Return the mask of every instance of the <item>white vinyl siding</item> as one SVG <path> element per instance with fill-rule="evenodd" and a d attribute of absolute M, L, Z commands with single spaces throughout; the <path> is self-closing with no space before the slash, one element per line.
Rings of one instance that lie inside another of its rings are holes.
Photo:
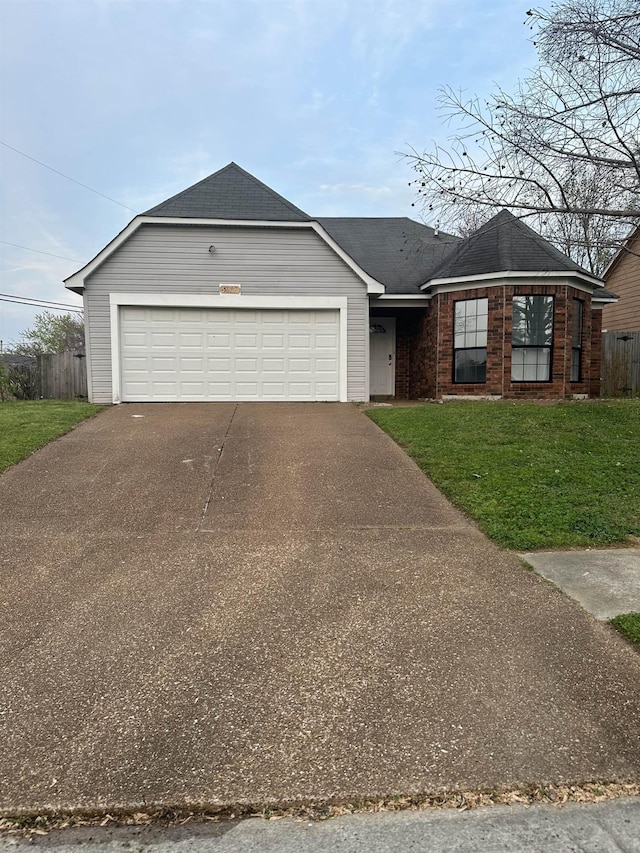
<path fill-rule="evenodd" d="M 240 284 L 242 296 L 277 296 L 283 298 L 301 296 L 347 297 L 347 399 L 356 401 L 368 399 L 366 353 L 368 331 L 367 314 L 368 300 L 365 284 L 312 229 L 286 228 L 146 224 L 142 226 L 105 261 L 86 281 L 87 328 L 90 339 L 92 395 L 94 402 L 112 402 L 112 373 L 109 293 L 174 293 L 216 295 L 221 283 Z M 216 252 L 207 251 L 212 244 Z"/>

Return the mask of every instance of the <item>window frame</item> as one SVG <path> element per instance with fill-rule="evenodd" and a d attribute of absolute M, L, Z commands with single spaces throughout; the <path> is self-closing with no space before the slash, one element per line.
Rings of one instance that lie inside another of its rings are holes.
<path fill-rule="evenodd" d="M 452 329 L 453 347 L 452 370 L 452 384 L 459 385 L 485 385 L 487 381 L 487 356 L 488 350 L 487 341 L 483 347 L 474 346 L 472 347 L 456 347 L 456 305 L 463 303 L 485 301 L 487 308 L 486 312 L 487 324 L 486 334 L 488 338 L 489 314 L 488 297 L 484 296 L 481 297 L 475 296 L 464 299 L 457 299 L 452 302 Z M 459 352 L 471 351 L 474 350 L 484 350 L 485 354 L 484 366 L 485 370 L 485 375 L 483 380 L 460 380 L 456 378 L 456 354 Z M 464 334 L 468 334 L 465 329 Z M 478 316 L 476 310 L 476 317 Z"/>
<path fill-rule="evenodd" d="M 575 383 L 583 382 L 583 369 L 582 362 L 584 335 L 584 300 L 573 296 L 572 301 L 571 328 L 571 352 L 570 375 L 570 382 Z M 579 311 L 579 338 L 577 346 L 574 335 L 575 328 L 574 326 L 576 309 Z M 574 353 L 578 353 L 577 368 L 578 366 L 577 377 L 575 380 L 573 374 L 574 360 Z"/>
<path fill-rule="evenodd" d="M 553 380 L 553 361 L 555 334 L 555 302 L 556 298 L 554 294 L 519 293 L 513 295 L 512 299 L 511 310 L 511 382 L 519 384 L 550 384 Z M 513 344 L 513 310 L 515 300 L 520 298 L 530 298 L 551 299 L 551 316 L 552 320 L 550 342 L 551 343 L 543 345 L 525 344 Z M 515 379 L 513 376 L 513 350 L 549 350 L 548 375 L 547 379 Z"/>

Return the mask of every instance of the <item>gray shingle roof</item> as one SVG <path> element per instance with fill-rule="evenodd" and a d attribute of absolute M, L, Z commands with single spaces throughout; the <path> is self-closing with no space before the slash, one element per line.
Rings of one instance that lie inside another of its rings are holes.
<path fill-rule="evenodd" d="M 620 297 L 616 294 L 603 288 L 597 288 L 594 292 L 593 297 L 596 299 L 613 299 L 618 300 Z"/>
<path fill-rule="evenodd" d="M 405 217 L 382 218 L 320 217 L 316 219 L 332 238 L 361 268 L 378 281 L 385 285 L 388 294 L 421 293 L 419 287 L 430 275 L 431 271 L 460 238 L 440 232 L 437 237 L 434 229 Z"/>
<path fill-rule="evenodd" d="M 460 242 L 429 275 L 429 280 L 442 279 L 455 279 L 467 276 L 516 271 L 543 272 L 578 272 L 594 278 L 592 274 L 571 260 L 509 211 L 503 209 L 476 232 Z"/>
<path fill-rule="evenodd" d="M 467 276 L 514 271 L 542 271 L 590 273 L 577 265 L 524 223 L 504 209 L 474 234 L 463 240 L 404 217 L 321 217 L 313 219 L 233 162 L 203 180 L 147 211 L 150 216 L 287 222 L 318 221 L 333 240 L 366 272 L 384 285 L 388 294 L 421 294 L 420 285 L 435 279 L 455 279 Z"/>
<path fill-rule="evenodd" d="M 194 185 L 145 212 L 145 215 L 173 217 L 276 221 L 309 221 L 309 216 L 253 176 L 233 162 Z"/>

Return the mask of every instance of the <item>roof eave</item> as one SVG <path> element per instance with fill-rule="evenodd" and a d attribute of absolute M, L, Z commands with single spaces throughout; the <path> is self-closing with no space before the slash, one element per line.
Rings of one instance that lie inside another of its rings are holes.
<path fill-rule="evenodd" d="M 509 271 L 444 278 L 430 279 L 419 287 L 422 291 L 440 286 L 450 286 L 454 284 L 469 284 L 475 282 L 489 281 L 501 279 L 542 278 L 577 278 L 585 281 L 595 288 L 604 287 L 604 283 L 598 278 L 574 270 L 564 271 Z"/>

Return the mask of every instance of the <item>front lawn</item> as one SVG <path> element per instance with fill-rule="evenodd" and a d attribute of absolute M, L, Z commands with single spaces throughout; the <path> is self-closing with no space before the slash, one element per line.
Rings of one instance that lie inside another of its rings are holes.
<path fill-rule="evenodd" d="M 474 517 L 490 538 L 507 547 L 520 550 L 573 546 L 593 546 L 627 541 L 630 535 L 640 536 L 640 400 L 565 403 L 549 406 L 525 403 L 489 402 L 448 403 L 441 405 L 371 409 L 366 413 L 398 442 L 454 503 Z"/>
<path fill-rule="evenodd" d="M 615 617 L 609 622 L 631 642 L 640 646 L 640 612 L 633 612 Z"/>
<path fill-rule="evenodd" d="M 0 472 L 23 459 L 35 450 L 43 446 L 55 438 L 69 431 L 74 425 L 100 411 L 104 407 L 83 402 L 43 400 L 44 401 L 17 401 L 0 403 Z"/>

